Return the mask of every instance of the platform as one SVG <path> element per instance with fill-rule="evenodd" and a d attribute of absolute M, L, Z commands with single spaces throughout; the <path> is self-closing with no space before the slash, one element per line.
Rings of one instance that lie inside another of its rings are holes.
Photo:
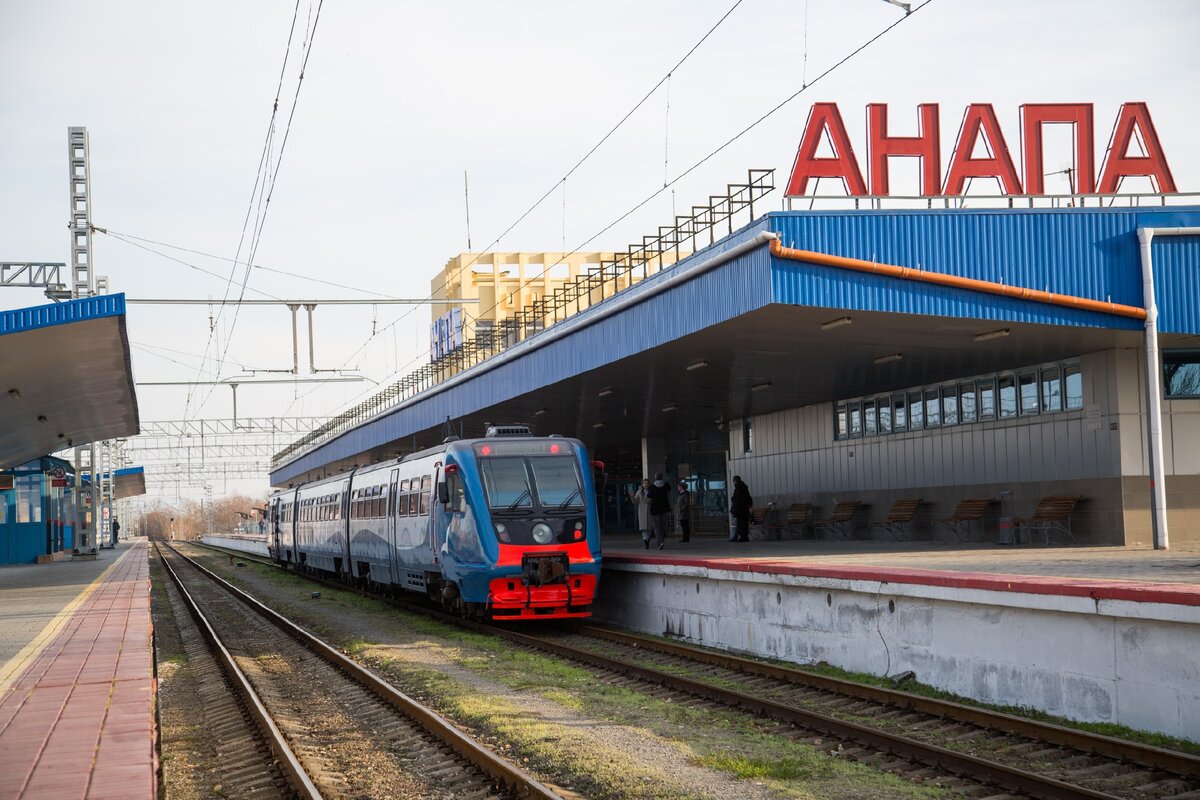
<path fill-rule="evenodd" d="M 842 542 L 801 540 L 729 542 L 723 537 L 701 537 L 687 543 L 669 539 L 664 550 L 646 550 L 636 534 L 605 537 L 604 570 L 595 615 L 614 624 L 710 646 L 803 664 L 822 663 L 882 677 L 912 672 L 922 683 L 985 702 L 1034 708 L 1069 719 L 1116 723 L 1200 741 L 1200 663 L 1186 655 L 1200 650 L 1200 551 L 1093 547 L 950 545 L 932 542 Z"/>
<path fill-rule="evenodd" d="M 1151 592 L 1162 598 L 1167 592 L 1175 599 L 1161 601 L 1200 606 L 1200 547 L 1195 545 L 1167 550 L 1118 546 L 1100 547 L 1023 545 L 956 544 L 928 541 L 818 541 L 794 539 L 771 541 L 730 542 L 723 536 L 703 535 L 685 543 L 671 537 L 662 551 L 646 550 L 636 534 L 605 536 L 605 564 L 644 563 L 714 562 L 713 566 L 730 567 L 734 561 L 753 571 L 888 580 L 926 584 L 988 585 L 1001 590 L 1071 593 L 1070 585 L 1102 591 L 1101 586 L 1112 582 L 1112 592 Z"/>
<path fill-rule="evenodd" d="M 0 568 L 0 726 L 0 798 L 151 798 L 157 794 L 153 658 L 147 543 L 140 539 L 103 552 L 99 560 Z"/>

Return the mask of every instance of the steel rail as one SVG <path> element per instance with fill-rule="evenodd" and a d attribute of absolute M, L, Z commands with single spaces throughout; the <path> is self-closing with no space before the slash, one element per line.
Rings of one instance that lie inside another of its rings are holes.
<path fill-rule="evenodd" d="M 321 800 L 322 796 L 307 774 L 250 683 L 201 610 L 167 559 L 163 557 L 160 543 L 154 543 L 161 561 L 182 596 L 190 613 L 204 637 L 209 643 L 234 687 L 244 700 L 247 708 L 279 762 L 293 789 L 303 797 L 315 800 Z M 182 558 L 187 557 L 170 548 Z"/>
<path fill-rule="evenodd" d="M 384 701 L 415 721 L 461 756 L 510 790 L 522 796 L 547 800 L 563 800 L 562 796 L 554 792 L 515 765 L 482 747 L 438 713 L 414 700 L 368 669 L 220 577 L 172 547 L 173 551 L 207 577 L 232 594 L 239 600 L 371 691 Z"/>
<path fill-rule="evenodd" d="M 579 629 L 588 635 L 675 655 L 749 674 L 759 675 L 790 683 L 834 692 L 873 702 L 881 703 L 1036 739 L 1050 743 L 1171 772 L 1179 775 L 1200 776 L 1200 757 L 1133 742 L 943 700 L 926 697 L 898 690 L 882 688 L 826 676 L 803 670 L 778 666 L 732 655 L 712 652 L 590 624 L 581 624 Z"/>
<path fill-rule="evenodd" d="M 410 602 L 373 595 L 345 584 L 305 575 L 309 580 L 373 596 L 409 610 L 479 632 L 497 635 L 530 647 L 611 671 L 631 675 L 666 687 L 798 725 L 824 734 L 854 741 L 966 777 L 990 782 L 998 786 L 1048 800 L 1118 800 L 1116 796 L 1010 767 L 1001 763 L 913 740 L 816 712 L 802 709 L 654 669 L 631 664 L 612 658 L 500 627 L 469 620 Z M 864 699 L 902 706 L 893 698 L 897 693 L 924 701 L 915 695 L 851 684 L 864 692 Z M 695 658 L 699 652 L 719 660 L 721 655 L 704 653 L 687 647 L 655 642 Z M 762 674 L 772 676 L 770 671 L 786 669 L 739 659 L 762 669 Z M 279 566 L 253 554 L 241 554 L 258 563 Z M 1180 754 L 1188 768 L 1184 774 L 1189 774 L 1194 765 L 1190 757 Z M 961 706 L 966 711 L 979 713 L 990 719 L 993 713 Z M 984 727 L 1009 732 L 1003 727 L 986 721 L 981 723 Z M 1169 757 L 1175 755 L 1165 750 L 1161 754 Z M 794 671 L 807 678 L 810 673 Z M 882 700 L 870 695 L 882 693 Z M 1010 717 L 1019 722 L 1037 723 Z M 1077 733 L 1086 738 L 1092 734 Z M 931 711 L 936 716 L 948 716 Z"/>
<path fill-rule="evenodd" d="M 1091 790 L 1041 775 L 1016 769 L 992 760 L 972 756 L 842 720 L 817 712 L 800 709 L 733 690 L 716 687 L 693 679 L 627 663 L 616 659 L 502 628 L 470 623 L 527 646 L 615 672 L 632 675 L 660 685 L 757 713 L 770 718 L 793 723 L 808 729 L 854 741 L 960 775 L 1047 800 L 1117 800 L 1116 796 Z"/>

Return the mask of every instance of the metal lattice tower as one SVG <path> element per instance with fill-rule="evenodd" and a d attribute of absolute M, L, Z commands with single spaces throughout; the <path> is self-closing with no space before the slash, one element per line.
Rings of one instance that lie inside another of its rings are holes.
<path fill-rule="evenodd" d="M 70 218 L 69 227 L 71 238 L 72 295 L 75 299 L 92 296 L 95 292 L 94 274 L 91 263 L 91 222 L 89 141 L 86 127 L 68 127 L 69 182 L 70 192 Z"/>

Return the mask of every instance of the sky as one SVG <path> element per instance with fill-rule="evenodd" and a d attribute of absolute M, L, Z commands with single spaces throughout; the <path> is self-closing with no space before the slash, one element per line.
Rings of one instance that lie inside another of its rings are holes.
<path fill-rule="evenodd" d="M 967 103 L 992 102 L 1015 159 L 1019 157 L 1019 107 L 1036 102 L 1094 102 L 1098 164 L 1122 102 L 1146 101 L 1180 192 L 1200 190 L 1200 155 L 1197 151 L 1200 5 L 1192 0 L 1109 2 L 1102 0 L 931 0 L 909 14 L 883 0 L 743 0 L 456 2 L 289 1 L 166 3 L 155 0 L 0 2 L 0 261 L 69 261 L 66 128 L 86 125 L 90 135 L 93 223 L 111 233 L 94 237 L 94 269 L 131 298 L 212 298 L 213 307 L 130 305 L 127 320 L 136 381 L 224 380 L 250 371 L 291 368 L 291 316 L 279 306 L 218 307 L 221 297 L 241 295 L 245 261 L 253 251 L 245 298 L 426 298 L 432 277 L 467 244 L 463 174 L 470 174 L 470 238 L 475 250 L 614 250 L 671 221 L 672 214 L 745 177 L 747 168 L 776 168 L 776 186 L 763 210 L 777 209 L 812 102 L 837 102 L 860 159 L 865 155 L 865 104 L 884 101 L 894 133 L 915 135 L 917 103 L 940 103 L 944 166 Z M 428 360 L 428 306 L 319 306 L 315 313 L 317 368 L 344 368 L 370 380 L 322 385 L 244 387 L 238 391 L 238 416 L 323 416 L 337 413 Z M 224 387 L 138 386 L 142 421 L 231 417 L 231 393 Z M 278 89 L 279 104 L 268 149 L 274 181 L 268 205 L 255 190 Z M 561 178 L 670 71 L 670 77 L 564 183 Z M 38 290 L 2 288 L 0 310 L 46 303 Z M 1047 170 L 1068 166 L 1069 138 L 1049 135 Z M 694 166 L 806 84 L 810 87 L 713 157 Z M 906 158 L 892 168 L 894 193 L 917 173 Z M 261 481 L 228 481 L 214 492 L 265 492 Z M 898 19 L 902 23 L 827 75 L 822 74 Z M 671 70 L 715 24 L 716 28 L 677 69 Z M 502 236 L 548 190 L 549 198 Z M 611 224 L 656 192 L 661 193 L 619 223 Z M 301 316 L 301 371 L 307 361 Z"/>

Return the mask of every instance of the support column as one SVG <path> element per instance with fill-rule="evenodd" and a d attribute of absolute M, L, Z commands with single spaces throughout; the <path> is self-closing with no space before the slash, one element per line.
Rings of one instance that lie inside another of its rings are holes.
<path fill-rule="evenodd" d="M 667 473 L 666 459 L 667 455 L 665 438 L 660 437 L 642 437 L 641 444 L 642 477 L 653 479 L 655 473 L 660 472 Z"/>

